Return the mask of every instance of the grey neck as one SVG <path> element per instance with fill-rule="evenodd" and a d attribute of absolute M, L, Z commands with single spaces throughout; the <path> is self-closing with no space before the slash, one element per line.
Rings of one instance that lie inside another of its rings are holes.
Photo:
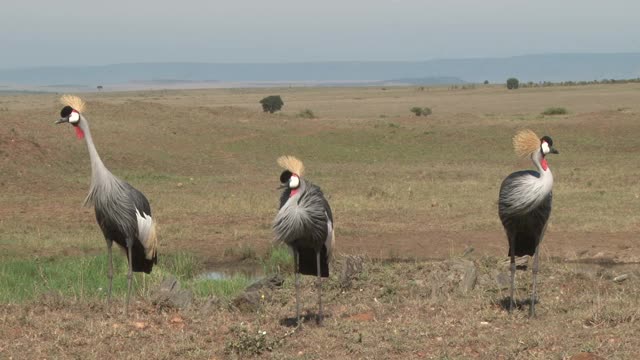
<path fill-rule="evenodd" d="M 98 153 L 93 141 L 88 122 L 83 116 L 78 126 L 83 130 L 90 158 L 91 165 L 92 171 L 92 189 L 96 183 L 102 179 L 103 179 L 106 174 L 110 174 L 103 163 Z"/>

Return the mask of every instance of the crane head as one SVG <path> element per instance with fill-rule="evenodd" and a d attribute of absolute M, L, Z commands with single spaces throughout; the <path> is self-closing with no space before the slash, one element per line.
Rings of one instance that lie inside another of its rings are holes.
<path fill-rule="evenodd" d="M 543 156 L 549 154 L 549 153 L 554 154 L 559 154 L 558 150 L 556 150 L 553 146 L 553 141 L 551 137 L 544 135 L 540 140 L 540 152 L 541 150 Z"/>
<path fill-rule="evenodd" d="M 292 190 L 297 189 L 300 185 L 300 178 L 298 174 L 295 174 L 288 170 L 284 170 L 281 174 L 280 176 L 280 180 L 281 184 L 280 188 L 287 188 Z"/>
<path fill-rule="evenodd" d="M 517 155 L 523 157 L 528 157 L 535 153 L 540 152 L 543 157 L 550 153 L 556 154 L 560 153 L 553 147 L 553 140 L 548 136 L 544 136 L 540 138 L 531 130 L 521 130 L 514 136 L 513 141 L 514 149 Z"/>
<path fill-rule="evenodd" d="M 69 95 L 63 95 L 60 100 L 63 105 L 66 105 L 62 109 L 60 113 L 60 119 L 55 122 L 57 124 L 68 123 L 74 126 L 78 138 L 81 139 L 84 137 L 84 132 L 81 123 L 82 117 L 80 112 L 84 111 L 85 105 L 84 101 L 79 98 L 75 96 Z"/>

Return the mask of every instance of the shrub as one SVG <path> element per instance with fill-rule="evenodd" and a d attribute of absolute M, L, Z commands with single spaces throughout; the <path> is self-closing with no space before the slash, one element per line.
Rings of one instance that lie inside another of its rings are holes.
<path fill-rule="evenodd" d="M 427 116 L 432 114 L 432 112 L 431 108 L 427 107 L 422 108 L 418 107 L 414 107 L 409 110 L 417 116 Z"/>
<path fill-rule="evenodd" d="M 489 83 L 488 79 L 487 81 L 486 79 L 483 83 L 484 85 L 488 85 Z"/>
<path fill-rule="evenodd" d="M 542 112 L 543 115 L 563 115 L 568 113 L 568 111 L 563 107 L 549 107 Z"/>
<path fill-rule="evenodd" d="M 278 95 L 271 95 L 273 96 L 268 96 L 260 100 L 260 105 L 261 103 L 264 112 L 275 113 L 273 112 L 280 111 L 284 103 L 280 96 Z"/>
<path fill-rule="evenodd" d="M 304 109 L 297 114 L 297 117 L 301 118 L 312 119 L 316 118 L 316 117 L 312 110 L 308 109 Z"/>
<path fill-rule="evenodd" d="M 514 89 L 518 89 L 519 85 L 519 80 L 516 78 L 512 78 L 514 77 L 507 79 L 506 84 L 508 89 L 510 90 Z"/>

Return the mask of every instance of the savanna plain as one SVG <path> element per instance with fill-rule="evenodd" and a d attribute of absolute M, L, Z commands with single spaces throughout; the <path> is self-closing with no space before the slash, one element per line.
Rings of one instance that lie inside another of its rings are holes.
<path fill-rule="evenodd" d="M 640 251 L 638 247 L 640 220 L 640 83 L 511 89 L 499 85 L 479 86 L 470 89 L 439 87 L 288 88 L 82 93 L 94 141 L 107 168 L 148 195 L 159 229 L 159 262 L 151 275 L 136 275 L 130 316 L 123 316 L 126 263 L 122 254 L 117 254 L 114 301 L 106 306 L 106 246 L 91 209 L 81 207 L 91 179 L 87 148 L 68 125 L 54 125 L 61 108 L 56 94 L 0 94 L 0 359 L 104 359 L 108 358 L 187 359 L 262 358 L 269 359 L 598 359 L 636 359 L 640 353 Z M 507 242 L 497 215 L 497 196 L 501 180 L 513 171 L 532 168 L 532 163 L 515 157 L 510 140 L 517 130 L 527 128 L 552 137 L 560 154 L 548 159 L 554 178 L 554 206 L 542 249 L 537 318 L 526 316 L 531 272 L 518 271 L 516 282 L 519 306 L 511 316 L 504 310 Z M 307 178 L 323 188 L 333 208 L 336 227 L 336 247 L 331 276 L 323 283 L 326 320 L 321 328 L 311 320 L 316 310 L 315 278 L 302 278 L 302 309 L 309 319 L 297 331 L 286 321 L 296 313 L 291 258 L 285 249 L 272 245 L 271 222 L 277 210 L 279 174 L 276 158 L 289 153 L 304 160 Z M 206 278 L 207 272 L 257 267 L 266 276 L 277 273 L 285 279 L 281 287 L 265 290 L 253 306 L 241 307 L 235 300 L 256 277 L 239 271 L 223 279 Z M 190 306 L 181 309 L 152 302 L 156 287 L 171 275 L 193 296 Z M 285 104 L 281 113 L 263 113 L 258 100 L 269 95 L 281 95 Z M 414 107 L 431 107 L 431 116 L 416 116 L 408 110 Z M 550 107 L 565 107 L 567 114 L 542 115 Z"/>

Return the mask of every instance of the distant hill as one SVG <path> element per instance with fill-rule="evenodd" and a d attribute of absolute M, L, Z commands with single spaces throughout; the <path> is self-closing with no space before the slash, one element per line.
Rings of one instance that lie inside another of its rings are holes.
<path fill-rule="evenodd" d="M 621 53 L 617 54 L 554 54 L 530 55 L 500 58 L 440 59 L 415 62 L 322 62 L 296 63 L 250 63 L 242 64 L 220 63 L 137 63 L 96 66 L 46 67 L 14 69 L 0 69 L 0 86 L 47 86 L 51 88 L 70 86 L 91 89 L 98 85 L 142 83 L 169 83 L 174 85 L 182 83 L 267 82 L 338 83 L 347 84 L 351 82 L 361 84 L 382 82 L 420 84 L 454 84 L 464 82 L 504 82 L 506 78 L 513 76 L 523 81 L 573 81 L 609 78 L 640 78 L 640 53 Z"/>

